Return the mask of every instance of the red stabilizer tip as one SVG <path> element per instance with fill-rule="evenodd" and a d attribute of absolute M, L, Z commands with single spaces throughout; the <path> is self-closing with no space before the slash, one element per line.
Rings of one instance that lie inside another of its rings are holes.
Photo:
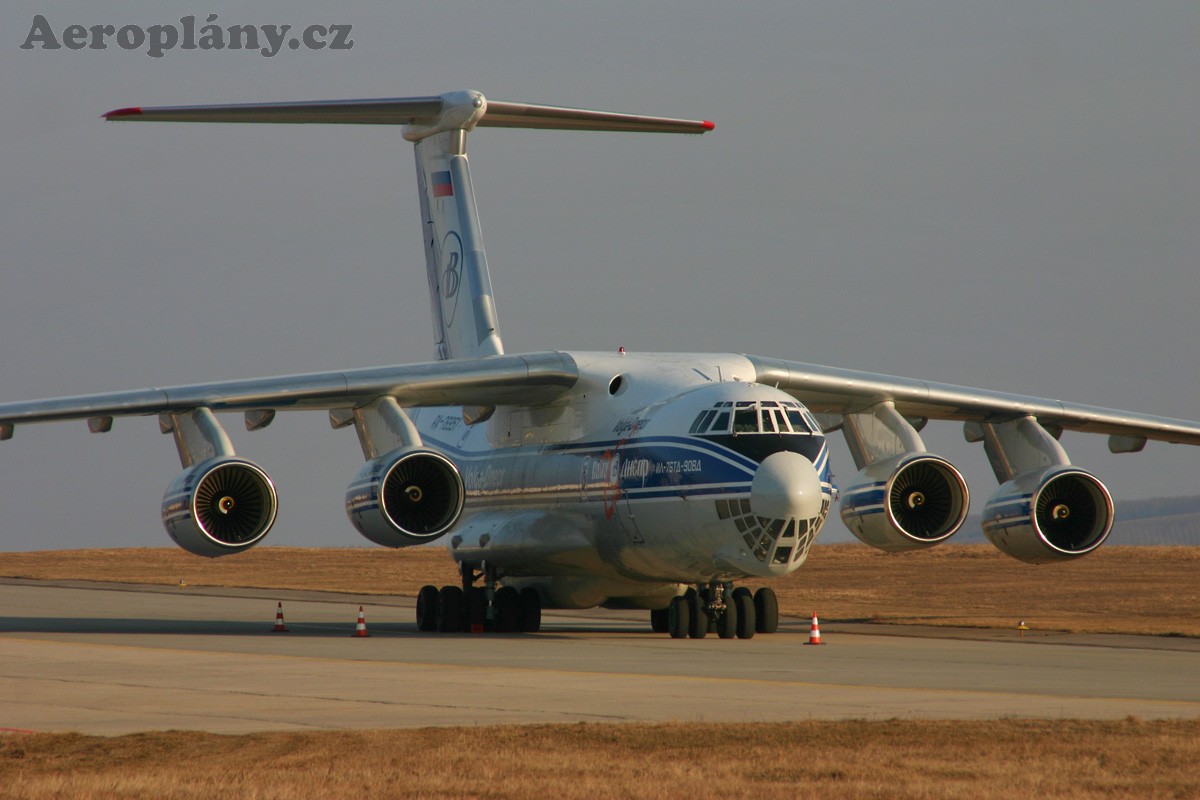
<path fill-rule="evenodd" d="M 137 116 L 142 114 L 142 109 L 139 107 L 128 107 L 118 109 L 105 113 L 103 116 L 106 120 L 123 117 L 132 116 Z"/>
<path fill-rule="evenodd" d="M 715 129 L 715 123 L 706 120 L 702 121 L 702 125 L 705 130 L 710 131 Z"/>

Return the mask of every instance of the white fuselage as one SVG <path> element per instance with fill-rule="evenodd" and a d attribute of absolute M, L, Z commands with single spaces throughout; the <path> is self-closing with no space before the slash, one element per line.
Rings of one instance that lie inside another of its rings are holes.
<path fill-rule="evenodd" d="M 443 452 L 459 466 L 468 493 L 463 518 L 449 536 L 451 553 L 458 562 L 495 568 L 510 585 L 537 585 L 552 606 L 585 607 L 601 604 L 659 607 L 683 585 L 787 574 L 801 566 L 833 500 L 825 438 L 807 410 L 781 391 L 739 379 L 755 375 L 749 362 L 737 355 L 570 353 L 579 369 L 579 381 L 565 396 L 546 407 L 500 407 L 486 423 L 467 425 L 459 407 L 411 409 L 425 444 Z M 779 452 L 783 479 L 756 478 L 763 461 Z"/>

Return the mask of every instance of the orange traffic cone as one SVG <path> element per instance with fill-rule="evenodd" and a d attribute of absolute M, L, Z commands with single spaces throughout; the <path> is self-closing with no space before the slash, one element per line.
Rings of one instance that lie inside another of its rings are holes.
<path fill-rule="evenodd" d="M 806 644 L 811 645 L 820 645 L 824 644 L 821 640 L 817 615 L 814 611 L 811 622 L 810 639 Z"/>
<path fill-rule="evenodd" d="M 276 632 L 287 632 L 288 630 L 285 624 L 283 615 L 281 602 L 279 601 L 273 631 Z"/>
<path fill-rule="evenodd" d="M 363 607 L 360 605 L 356 627 L 352 637 L 369 637 L 370 635 L 367 631 L 364 614 Z"/>

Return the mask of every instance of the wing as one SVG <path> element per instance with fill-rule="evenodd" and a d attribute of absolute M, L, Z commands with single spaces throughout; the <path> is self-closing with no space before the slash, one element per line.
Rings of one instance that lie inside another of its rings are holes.
<path fill-rule="evenodd" d="M 841 494 L 841 519 L 857 538 L 879 549 L 896 552 L 930 547 L 952 536 L 963 525 L 969 505 L 969 490 L 960 472 L 945 459 L 927 452 L 918 432 L 929 419 L 962 421 L 966 440 L 982 443 L 999 485 L 983 507 L 983 531 L 990 541 L 1007 555 L 1036 564 L 1080 557 L 1102 545 L 1112 529 L 1115 508 L 1109 490 L 1094 475 L 1073 465 L 1058 439 L 1064 429 L 1107 435 L 1111 452 L 1139 452 L 1149 439 L 1200 446 L 1200 423 L 999 392 L 795 362 L 749 356 L 758 382 L 774 386 L 798 399 L 816 413 L 827 432 L 841 428 L 858 471 Z"/>
<path fill-rule="evenodd" d="M 863 412 L 882 402 L 892 402 L 899 413 L 910 420 L 936 419 L 980 423 L 1002 423 L 1031 416 L 1048 430 L 1073 430 L 1108 435 L 1110 449 L 1116 452 L 1139 450 L 1147 439 L 1200 446 L 1200 423 L 1040 398 L 783 360 L 747 356 L 757 371 L 757 382 L 774 386 L 792 395 L 817 413 L 842 415 Z"/>
<path fill-rule="evenodd" d="M 467 359 L 333 372 L 326 372 L 97 394 L 0 404 L 0 439 L 9 439 L 19 424 L 86 418 L 93 431 L 107 430 L 113 417 L 180 413 L 205 408 L 215 412 L 240 411 L 247 412 L 247 427 L 252 427 L 251 412 L 291 409 L 353 409 L 387 396 L 408 407 L 440 405 L 489 406 L 511 404 L 539 405 L 553 400 L 575 384 L 578 374 L 574 361 L 567 354 L 552 352 Z"/>
<path fill-rule="evenodd" d="M 238 456 L 213 412 L 244 412 L 247 430 L 268 426 L 278 409 L 327 409 L 333 427 L 355 426 L 367 463 L 352 482 L 347 509 L 355 526 L 369 539 L 395 548 L 435 539 L 455 524 L 463 510 L 464 486 L 456 467 L 447 459 L 422 447 L 419 433 L 402 407 L 462 405 L 464 419 L 485 420 L 496 405 L 549 403 L 577 381 L 577 366 L 568 355 L 554 352 L 444 361 L 348 371 L 315 373 L 0 404 L 0 440 L 11 438 L 19 424 L 86 418 L 92 432 L 108 431 L 116 416 L 157 415 L 161 432 L 173 434 L 183 470 L 169 486 L 163 500 L 162 522 L 174 541 L 189 552 L 215 558 L 257 545 L 274 524 L 278 503 L 273 482 L 259 466 Z"/>

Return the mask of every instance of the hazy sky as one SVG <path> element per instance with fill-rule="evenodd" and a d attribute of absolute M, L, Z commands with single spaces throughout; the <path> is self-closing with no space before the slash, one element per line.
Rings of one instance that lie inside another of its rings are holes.
<path fill-rule="evenodd" d="M 716 131 L 703 137 L 483 130 L 470 136 L 469 151 L 506 349 L 741 351 L 1188 418 L 1200 418 L 1196 314 L 1200 278 L 1200 3 L 1184 2 L 802 2 L 410 3 L 257 0 L 206 4 L 7 0 L 0 27 L 0 399 L 9 400 L 431 359 L 432 342 L 411 149 L 395 128 L 103 124 L 98 115 L 117 106 L 420 95 L 470 88 L 496 98 L 715 120 Z M 132 418 L 96 436 L 82 422 L 24 427 L 0 447 L 0 549 L 167 545 L 159 499 L 180 465 L 153 418 Z M 236 415 L 221 417 L 240 453 L 261 463 L 277 482 L 282 508 L 269 544 L 365 545 L 342 512 L 343 491 L 362 459 L 352 430 L 331 431 L 323 412 L 294 412 L 251 434 Z M 38 13 L 59 32 L 71 25 L 177 24 L 181 15 L 218 15 L 218 24 L 351 24 L 353 50 L 193 51 L 21 50 Z M 1200 449 L 1151 443 L 1141 455 L 1108 455 L 1103 438 L 1067 434 L 1062 441 L 1075 462 L 1098 473 L 1119 499 L 1200 491 Z M 964 469 L 978 511 L 996 486 L 981 447 L 964 443 L 958 424 L 929 425 L 926 444 Z M 839 434 L 833 456 L 842 482 L 854 472 Z"/>

